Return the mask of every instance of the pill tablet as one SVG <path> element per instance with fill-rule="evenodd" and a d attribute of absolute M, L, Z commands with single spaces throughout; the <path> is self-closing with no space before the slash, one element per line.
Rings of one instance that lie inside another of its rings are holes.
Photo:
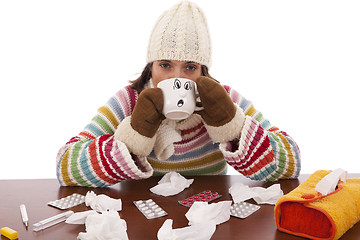
<path fill-rule="evenodd" d="M 49 202 L 48 201 L 48 205 L 58 208 L 63 210 L 66 209 L 76 206 L 85 202 L 85 196 L 80 194 L 75 193 L 73 194 L 68 196 L 60 199 Z"/>
<path fill-rule="evenodd" d="M 147 200 L 140 200 L 132 202 L 134 203 L 134 204 L 139 210 L 147 219 L 151 219 L 161 217 L 167 215 L 167 213 L 157 204 L 151 199 Z"/>
<path fill-rule="evenodd" d="M 260 209 L 260 206 L 257 205 L 244 202 L 239 202 L 241 203 L 236 203 L 231 206 L 230 211 L 230 215 L 234 217 L 241 218 L 243 219 L 249 216 L 259 209 Z"/>
<path fill-rule="evenodd" d="M 191 207 L 195 201 L 209 202 L 221 197 L 223 195 L 219 195 L 217 192 L 213 192 L 210 190 L 206 190 L 192 196 L 190 196 L 182 200 L 179 200 L 178 203 L 184 206 Z"/>

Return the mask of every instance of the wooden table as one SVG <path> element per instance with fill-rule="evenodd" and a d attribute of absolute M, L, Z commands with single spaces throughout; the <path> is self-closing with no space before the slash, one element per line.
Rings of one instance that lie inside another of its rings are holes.
<path fill-rule="evenodd" d="M 121 218 L 125 220 L 128 228 L 127 232 L 130 240 L 157 239 L 157 232 L 166 219 L 173 219 L 173 228 L 181 228 L 187 226 L 188 222 L 185 215 L 189 208 L 180 205 L 177 201 L 205 190 L 217 191 L 222 197 L 214 201 L 232 200 L 231 195 L 227 192 L 232 184 L 239 181 L 252 187 L 256 186 L 267 187 L 273 184 L 252 181 L 240 175 L 228 175 L 224 176 L 206 176 L 186 177 L 195 179 L 192 185 L 177 195 L 169 197 L 163 197 L 150 193 L 149 189 L 157 184 L 159 177 L 152 177 L 148 179 L 135 181 L 125 181 L 108 188 L 61 187 L 55 179 L 15 180 L 0 180 L 0 228 L 7 226 L 19 232 L 19 239 L 26 240 L 36 239 L 53 240 L 76 239 L 79 232 L 85 232 L 85 226 L 61 223 L 38 232 L 33 232 L 32 225 L 37 222 L 65 211 L 47 205 L 48 202 L 76 193 L 85 195 L 91 190 L 98 194 L 105 194 L 113 198 L 121 198 L 123 205 L 123 210 L 119 212 Z M 226 240 L 237 239 L 253 240 L 252 239 L 270 240 L 274 239 L 279 240 L 304 239 L 277 231 L 274 219 L 274 205 L 261 205 L 260 209 L 246 219 L 240 219 L 232 217 L 225 223 L 218 225 L 212 239 L 222 239 Z M 167 216 L 150 220 L 146 219 L 133 203 L 132 201 L 152 199 L 164 209 L 168 214 Z M 282 180 L 278 182 L 285 194 L 295 188 L 303 181 L 307 179 L 308 175 L 302 175 L 296 180 Z M 360 224 L 358 223 L 345 234 L 341 239 L 360 239 Z M 19 208 L 19 204 L 25 204 L 29 218 L 29 227 L 27 230 L 22 222 Z M 75 212 L 89 210 L 85 203 L 69 209 Z M 359 177 L 360 173 L 348 177 Z M 255 203 L 252 199 L 248 203 Z M 1 236 L 1 240 L 8 239 Z"/>

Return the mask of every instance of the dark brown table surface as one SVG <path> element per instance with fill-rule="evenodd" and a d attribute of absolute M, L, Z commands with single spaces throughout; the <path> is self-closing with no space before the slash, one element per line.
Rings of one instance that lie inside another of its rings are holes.
<path fill-rule="evenodd" d="M 217 191 L 222 197 L 214 201 L 232 200 L 231 195 L 227 192 L 232 184 L 239 181 L 252 187 L 256 186 L 267 187 L 274 184 L 252 181 L 240 175 L 227 175 L 225 176 L 206 176 L 186 177 L 195 179 L 192 185 L 177 195 L 169 197 L 162 197 L 152 193 L 148 190 L 157 184 L 161 177 L 153 177 L 144 180 L 126 181 L 107 188 L 65 187 L 61 187 L 55 179 L 13 180 L 0 180 L 0 228 L 7 226 L 19 232 L 19 239 L 26 240 L 36 239 L 53 240 L 76 239 L 79 232 L 85 232 L 85 225 L 73 225 L 61 223 L 38 232 L 33 231 L 32 224 L 65 211 L 47 205 L 48 202 L 67 196 L 73 193 L 86 194 L 90 189 L 97 194 L 105 194 L 113 198 L 121 198 L 123 210 L 119 212 L 121 218 L 127 222 L 127 232 L 130 240 L 157 239 L 157 232 L 166 219 L 173 219 L 173 228 L 187 227 L 188 221 L 185 216 L 188 208 L 180 205 L 177 201 L 205 190 Z M 212 239 L 241 239 L 250 240 L 254 239 L 269 240 L 274 239 L 278 240 L 303 239 L 278 231 L 274 219 L 274 205 L 261 205 L 260 209 L 245 219 L 240 219 L 232 217 L 225 223 L 218 225 Z M 150 220 L 146 219 L 133 203 L 133 201 L 152 199 L 169 214 L 163 217 Z M 282 180 L 274 183 L 280 183 L 285 194 L 298 186 L 303 181 L 310 175 L 302 175 L 296 180 Z M 358 223 L 345 234 L 341 239 L 360 239 L 360 224 Z M 19 207 L 20 203 L 26 205 L 29 221 L 29 227 L 27 230 L 22 222 Z M 90 210 L 84 203 L 70 209 L 76 212 Z M 349 177 L 360 177 L 360 174 L 350 174 Z M 1 240 L 6 240 L 5 236 L 1 236 Z M 249 203 L 256 203 L 252 200 L 248 200 Z"/>

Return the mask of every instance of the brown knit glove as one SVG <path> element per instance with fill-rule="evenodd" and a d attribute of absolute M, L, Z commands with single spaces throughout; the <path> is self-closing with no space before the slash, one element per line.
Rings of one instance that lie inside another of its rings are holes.
<path fill-rule="evenodd" d="M 161 88 L 150 88 L 142 91 L 139 96 L 132 114 L 131 119 L 131 124 L 132 128 L 140 134 L 147 137 L 152 138 L 155 134 L 161 123 L 165 118 L 162 113 L 163 105 L 163 94 Z"/>
<path fill-rule="evenodd" d="M 204 109 L 196 113 L 201 115 L 206 124 L 212 126 L 217 127 L 222 126 L 227 123 L 231 121 L 234 117 L 236 112 L 236 108 L 230 97 L 222 86 L 214 80 L 207 77 L 201 76 L 196 80 L 197 90 L 198 90 L 201 102 Z"/>

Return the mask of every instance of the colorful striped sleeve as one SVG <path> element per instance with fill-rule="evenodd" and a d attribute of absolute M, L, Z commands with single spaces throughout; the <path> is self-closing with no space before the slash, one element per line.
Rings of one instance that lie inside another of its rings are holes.
<path fill-rule="evenodd" d="M 270 122 L 260 112 L 255 109 L 252 103 L 243 97 L 236 91 L 228 86 L 224 86 L 231 98 L 245 114 L 245 121 L 239 138 L 232 141 L 220 144 L 220 148 L 227 163 L 239 172 L 253 180 L 270 181 L 287 178 L 298 178 L 301 167 L 301 162 L 300 151 L 295 141 L 285 132 L 279 130 L 278 128 L 271 126 Z"/>
<path fill-rule="evenodd" d="M 73 138 L 60 149 L 57 156 L 57 177 L 61 185 L 68 186 L 76 186 L 105 187 L 127 179 L 140 179 L 150 177 L 154 171 L 145 158 L 140 158 L 130 153 L 124 143 L 114 139 L 114 133 L 118 125 L 125 117 L 130 115 L 135 104 L 138 93 L 127 86 L 114 95 L 106 104 L 98 109 L 98 113 L 79 135 Z"/>

